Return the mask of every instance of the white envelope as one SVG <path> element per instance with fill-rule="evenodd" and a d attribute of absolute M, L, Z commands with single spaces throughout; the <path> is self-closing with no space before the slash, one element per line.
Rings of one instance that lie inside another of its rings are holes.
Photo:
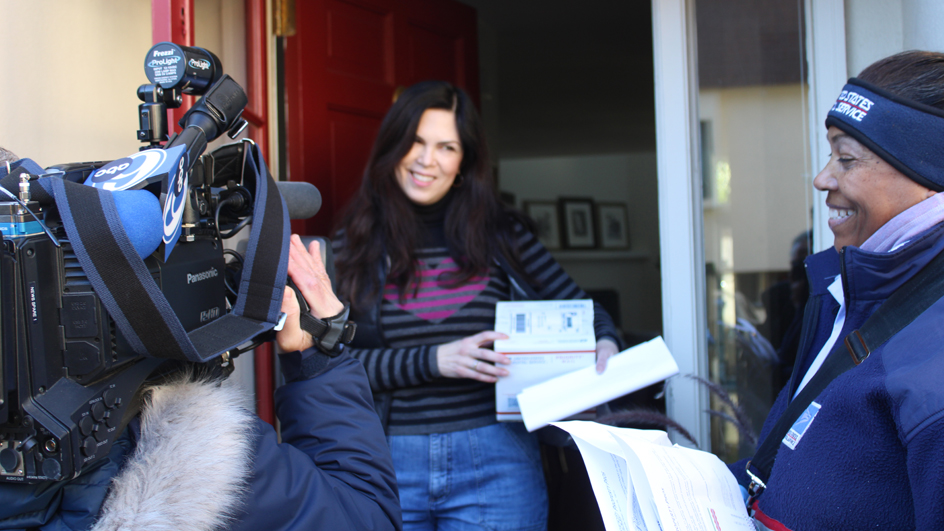
<path fill-rule="evenodd" d="M 525 426 L 531 432 L 552 422 L 557 421 L 661 381 L 680 372 L 678 366 L 661 337 L 657 337 L 651 341 L 635 346 L 609 358 L 605 372 L 601 374 L 596 373 L 595 367 L 586 367 L 526 388 L 518 395 L 517 400 Z"/>

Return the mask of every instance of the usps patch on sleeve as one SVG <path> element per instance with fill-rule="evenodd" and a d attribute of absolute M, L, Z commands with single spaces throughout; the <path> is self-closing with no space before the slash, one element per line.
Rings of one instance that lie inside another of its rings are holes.
<path fill-rule="evenodd" d="M 811 424 L 821 408 L 819 404 L 815 402 L 811 403 L 795 422 L 783 439 L 782 443 L 791 449 L 795 449 L 800 440 Z"/>

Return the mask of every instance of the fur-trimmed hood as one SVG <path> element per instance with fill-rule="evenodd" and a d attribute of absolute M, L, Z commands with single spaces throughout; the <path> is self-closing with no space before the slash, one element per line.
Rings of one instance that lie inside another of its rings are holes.
<path fill-rule="evenodd" d="M 172 531 L 221 529 L 240 508 L 252 468 L 253 420 L 248 396 L 235 382 L 191 381 L 189 377 L 183 377 L 172 382 L 152 388 L 145 393 L 145 404 L 141 412 L 140 435 L 134 451 L 113 481 L 93 531 L 120 530 L 162 530 Z"/>
<path fill-rule="evenodd" d="M 313 365 L 302 363 L 304 355 L 322 355 L 315 352 L 282 354 L 281 365 L 287 381 L 273 396 L 281 421 L 280 435 L 251 411 L 247 394 L 238 390 L 235 381 L 191 383 L 188 377 L 147 390 L 140 414 L 112 446 L 109 455 L 74 480 L 33 485 L 0 485 L 0 529 L 145 530 L 204 530 L 291 531 L 315 529 L 337 531 L 395 531 L 401 529 L 401 514 L 391 454 L 371 401 L 369 385 L 361 363 L 345 354 L 331 359 L 319 371 L 302 373 Z"/>

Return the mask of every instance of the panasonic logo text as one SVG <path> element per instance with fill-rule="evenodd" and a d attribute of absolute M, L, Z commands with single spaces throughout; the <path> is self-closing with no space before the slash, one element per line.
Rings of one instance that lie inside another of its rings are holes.
<path fill-rule="evenodd" d="M 209 270 L 194 274 L 188 273 L 187 276 L 187 283 L 191 284 L 205 280 L 211 278 L 217 277 L 219 273 L 216 268 L 211 268 Z"/>

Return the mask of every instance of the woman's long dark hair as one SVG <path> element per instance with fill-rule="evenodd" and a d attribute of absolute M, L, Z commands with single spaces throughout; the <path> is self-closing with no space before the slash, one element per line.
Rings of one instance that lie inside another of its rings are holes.
<path fill-rule="evenodd" d="M 449 280 L 451 284 L 461 284 L 476 275 L 486 272 L 495 253 L 503 253 L 520 273 L 521 268 L 513 237 L 512 217 L 503 208 L 497 196 L 480 119 L 469 97 L 463 90 L 443 81 L 426 81 L 409 87 L 397 99 L 382 122 L 363 175 L 361 185 L 348 204 L 337 228 L 344 245 L 336 256 L 337 286 L 339 295 L 350 301 L 354 308 L 363 310 L 373 304 L 381 289 L 378 267 L 389 258 L 388 279 L 397 286 L 402 298 L 416 278 L 415 251 L 422 241 L 425 229 L 415 211 L 413 204 L 399 186 L 394 171 L 413 146 L 420 118 L 427 109 L 442 109 L 454 112 L 462 150 L 462 161 L 445 220 L 445 233 L 450 253 L 461 270 Z"/>

